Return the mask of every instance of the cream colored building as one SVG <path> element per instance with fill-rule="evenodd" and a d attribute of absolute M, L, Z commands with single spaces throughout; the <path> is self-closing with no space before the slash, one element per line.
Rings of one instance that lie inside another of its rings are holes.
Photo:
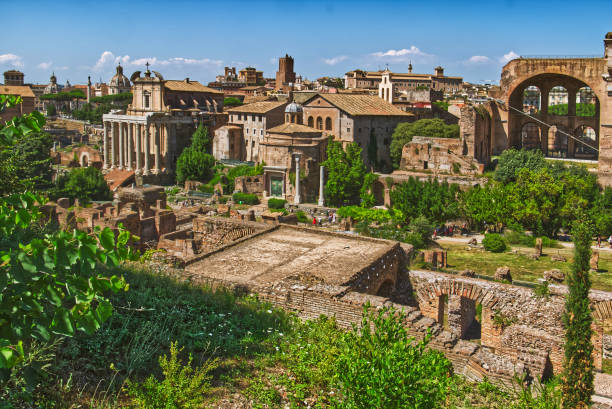
<path fill-rule="evenodd" d="M 210 128 L 215 126 L 223 110 L 223 93 L 207 87 L 196 81 L 190 81 L 188 77 L 184 81 L 165 80 L 161 74 L 149 71 L 148 65 L 143 77 L 139 70 L 131 76 L 133 99 L 126 111 L 113 111 L 103 116 L 104 130 L 104 169 L 116 169 L 132 171 L 144 177 L 151 175 L 174 175 L 176 160 L 184 148 L 190 144 L 191 136 L 200 122 L 206 123 Z M 145 181 L 157 179 L 149 176 Z M 158 177 L 157 180 L 171 179 Z"/>

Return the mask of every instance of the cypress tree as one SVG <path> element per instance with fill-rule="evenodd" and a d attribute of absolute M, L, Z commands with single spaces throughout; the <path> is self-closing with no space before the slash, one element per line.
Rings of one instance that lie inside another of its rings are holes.
<path fill-rule="evenodd" d="M 593 346 L 591 340 L 593 331 L 591 327 L 592 319 L 588 295 L 591 285 L 589 275 L 589 266 L 593 229 L 591 223 L 584 220 L 579 220 L 574 223 L 572 231 L 575 249 L 574 262 L 568 278 L 569 293 L 566 299 L 565 310 L 563 317 L 565 329 L 565 356 L 562 380 L 563 409 L 585 408 L 589 406 L 594 389 L 594 379 Z"/>

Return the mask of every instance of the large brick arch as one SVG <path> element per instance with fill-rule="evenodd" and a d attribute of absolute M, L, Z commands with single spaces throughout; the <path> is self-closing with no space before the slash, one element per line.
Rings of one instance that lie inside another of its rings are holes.
<path fill-rule="evenodd" d="M 454 295 L 464 297 L 473 301 L 477 304 L 481 304 L 485 307 L 493 309 L 498 303 L 498 299 L 494 291 L 475 283 L 470 283 L 449 279 L 443 281 L 439 281 L 422 286 L 417 289 L 417 297 L 424 302 L 428 302 L 435 300 L 444 295 Z"/>

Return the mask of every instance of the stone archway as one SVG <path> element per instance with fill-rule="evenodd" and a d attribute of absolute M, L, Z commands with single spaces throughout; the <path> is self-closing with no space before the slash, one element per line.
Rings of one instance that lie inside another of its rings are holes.
<path fill-rule="evenodd" d="M 89 153 L 85 152 L 82 152 L 79 161 L 79 163 L 81 167 L 87 167 L 89 166 L 91 162 L 90 163 Z"/>
<path fill-rule="evenodd" d="M 380 285 L 376 293 L 377 296 L 386 297 L 386 298 L 390 297 L 393 292 L 395 289 L 395 284 L 393 280 L 389 279 L 387 279 Z"/>

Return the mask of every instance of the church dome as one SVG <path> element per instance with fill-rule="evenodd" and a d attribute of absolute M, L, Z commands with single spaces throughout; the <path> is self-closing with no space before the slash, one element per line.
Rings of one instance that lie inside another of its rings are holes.
<path fill-rule="evenodd" d="M 292 102 L 286 106 L 285 113 L 302 113 L 303 111 L 303 109 L 301 105 L 294 102 Z"/>
<path fill-rule="evenodd" d="M 123 73 L 123 67 L 120 66 L 122 65 L 118 65 L 116 69 L 116 74 L 112 77 L 110 81 L 109 86 L 113 87 L 124 88 L 130 88 L 131 85 L 129 80 Z"/>

